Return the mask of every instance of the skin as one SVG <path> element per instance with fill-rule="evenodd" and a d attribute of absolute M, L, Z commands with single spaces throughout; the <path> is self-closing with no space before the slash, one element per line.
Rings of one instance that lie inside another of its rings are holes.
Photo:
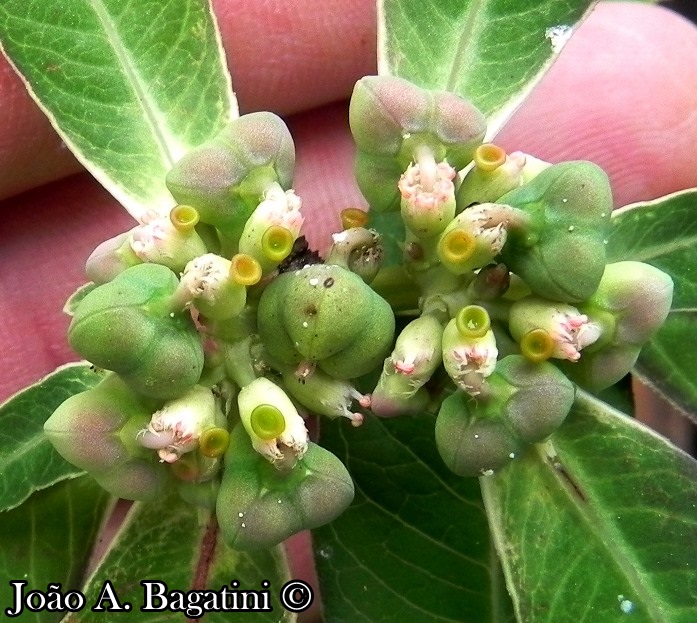
<path fill-rule="evenodd" d="M 693 148 L 697 134 L 697 83 L 692 61 L 697 55 L 697 28 L 668 10 L 644 4 L 610 3 L 600 5 L 567 45 L 562 57 L 496 140 L 509 151 L 522 150 L 553 162 L 571 159 L 590 159 L 601 165 L 611 176 L 616 205 L 649 199 L 697 185 L 697 153 Z M 76 359 L 65 339 L 68 318 L 60 313 L 64 300 L 84 281 L 83 262 L 98 243 L 133 226 L 133 221 L 104 190 L 85 173 L 66 177 L 81 170 L 29 98 L 7 64 L 0 60 L 0 190 L 2 222 L 0 229 L 0 340 L 4 364 L 0 370 L 0 401 L 63 363 Z M 217 0 L 213 3 L 218 16 L 242 113 L 265 108 L 286 116 L 297 145 L 296 191 L 303 198 L 308 238 L 319 249 L 326 247 L 327 233 L 339 227 L 338 210 L 365 205 L 351 177 L 353 150 L 347 127 L 347 99 L 357 78 L 375 72 L 375 16 L 372 0 L 327 0 L 311 5 L 305 0 Z M 302 542 L 295 552 L 299 573 L 307 575 L 312 565 Z"/>

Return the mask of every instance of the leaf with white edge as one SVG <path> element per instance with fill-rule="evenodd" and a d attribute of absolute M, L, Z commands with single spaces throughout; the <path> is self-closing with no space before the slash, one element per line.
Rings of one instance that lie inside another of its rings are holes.
<path fill-rule="evenodd" d="M 613 227 L 607 245 L 608 261 L 634 260 L 649 263 L 668 273 L 673 278 L 675 289 L 671 310 L 665 324 L 643 349 L 636 367 L 637 376 L 697 420 L 697 353 L 694 348 L 685 348 L 686 342 L 697 330 L 697 211 L 697 189 L 691 189 L 648 202 L 631 205 L 613 212 Z"/>
<path fill-rule="evenodd" d="M 424 88 L 452 91 L 472 101 L 489 118 L 488 139 L 493 137 L 550 67 L 577 25 L 595 4 L 594 0 L 450 0 L 378 0 L 378 70 L 380 75 L 395 75 L 411 81 Z"/>
<path fill-rule="evenodd" d="M 332 623 L 360 623 L 414 621 L 421 623 L 502 623 L 514 621 L 511 603 L 506 591 L 499 563 L 490 538 L 477 480 L 458 477 L 447 469 L 438 455 L 434 439 L 434 417 L 424 414 L 420 416 L 389 419 L 368 418 L 359 429 L 333 422 L 322 425 L 321 442 L 346 464 L 354 480 L 356 491 L 354 503 L 335 521 L 313 532 L 313 540 L 326 620 Z"/>
<path fill-rule="evenodd" d="M 697 618 L 697 462 L 636 420 L 629 418 L 582 391 L 567 420 L 546 445 L 535 447 L 492 477 L 480 478 L 486 508 L 519 620 L 534 623 L 693 623 Z"/>
<path fill-rule="evenodd" d="M 216 24 L 207 0 L 140 0 L 131 3 L 120 0 L 72 0 L 66 3 L 53 0 L 4 0 L 0 5 L 0 42 L 3 51 L 28 86 L 29 91 L 69 147 L 92 174 L 140 221 L 146 210 L 167 211 L 175 204 L 165 185 L 165 174 L 189 149 L 213 137 L 237 112 Z"/>
<path fill-rule="evenodd" d="M 0 511 L 12 508 L 20 504 L 35 491 L 48 487 L 63 479 L 73 478 L 85 473 L 64 460 L 55 450 L 44 433 L 43 426 L 46 420 L 61 403 L 71 396 L 91 388 L 101 379 L 101 375 L 91 370 L 89 365 L 82 363 L 63 366 L 44 378 L 11 397 L 0 406 Z"/>
<path fill-rule="evenodd" d="M 61 483 L 49 489 L 36 493 L 19 507 L 7 512 L 0 513 L 0 528 L 2 555 L 0 559 L 0 610 L 4 615 L 6 608 L 14 609 L 14 590 L 9 582 L 26 581 L 25 592 L 36 590 L 46 591 L 48 584 L 60 584 L 63 592 L 80 589 L 80 583 L 86 571 L 91 549 L 112 506 L 111 497 L 91 478 L 86 476 Z M 61 620 L 63 612 L 48 611 L 32 612 L 25 610 L 18 619 L 24 623 L 51 623 Z"/>
<path fill-rule="evenodd" d="M 176 619 L 175 611 L 183 612 L 176 604 L 175 597 L 168 598 L 171 610 L 163 609 L 142 613 L 139 607 L 147 605 L 148 594 L 152 595 L 152 604 L 156 607 L 163 602 L 153 596 L 162 589 L 156 582 L 164 583 L 167 591 L 213 590 L 218 591 L 225 585 L 230 593 L 236 580 L 240 591 L 263 591 L 263 580 L 269 581 L 269 604 L 274 611 L 256 612 L 231 612 L 229 608 L 236 603 L 243 607 L 243 596 L 229 597 L 227 610 L 207 613 L 204 620 L 209 623 L 261 623 L 292 623 L 296 618 L 282 608 L 278 599 L 279 590 L 290 578 L 286 559 L 281 547 L 249 553 L 235 552 L 221 541 L 215 519 L 209 519 L 208 514 L 184 502 L 175 493 L 153 502 L 133 504 L 104 557 L 84 588 L 88 603 L 97 602 L 106 581 L 110 582 L 122 606 L 128 603 L 133 606 L 126 615 L 123 611 L 99 612 L 99 623 L 122 623 L 125 617 L 129 622 L 168 623 Z M 98 619 L 89 609 L 66 616 L 64 623 L 93 623 Z M 189 619 L 195 619 L 202 615 L 192 603 L 192 609 L 182 614 Z M 251 596 L 247 603 L 253 608 L 254 600 Z M 142 581 L 151 582 L 150 587 L 141 585 Z"/>
<path fill-rule="evenodd" d="M 89 282 L 77 288 L 67 300 L 63 308 L 63 312 L 72 317 L 79 304 L 85 297 L 88 294 L 99 285 L 93 282 Z"/>

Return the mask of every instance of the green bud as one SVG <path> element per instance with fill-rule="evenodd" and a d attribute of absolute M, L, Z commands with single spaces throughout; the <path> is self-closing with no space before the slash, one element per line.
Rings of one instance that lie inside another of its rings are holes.
<path fill-rule="evenodd" d="M 295 156 L 293 141 L 285 124 L 279 117 L 268 112 L 259 112 L 245 115 L 232 121 L 213 139 L 190 152 L 176 163 L 167 176 L 167 186 L 177 201 L 194 207 L 199 211 L 202 222 L 211 224 L 233 237 L 239 236 L 246 221 L 262 199 L 265 192 L 271 185 L 277 184 L 286 189 L 291 186 Z"/>
<path fill-rule="evenodd" d="M 137 443 L 138 432 L 146 426 L 150 418 L 150 406 L 143 403 L 116 374 L 109 374 L 94 388 L 72 396 L 62 403 L 44 424 L 44 430 L 50 442 L 66 460 L 95 476 L 102 486 L 115 496 L 131 499 L 150 499 L 161 493 L 168 479 L 164 465 L 158 463 L 155 455 L 151 455 Z M 137 480 L 130 478 L 135 474 L 139 475 Z"/>
<path fill-rule="evenodd" d="M 203 368 L 203 347 L 199 336 L 188 312 L 172 311 L 172 298 L 179 284 L 173 272 L 165 267 L 157 264 L 139 264 L 121 273 L 112 281 L 96 288 L 87 294 L 76 309 L 68 333 L 70 344 L 79 354 L 99 367 L 117 372 L 137 392 L 149 397 L 165 399 L 178 396 L 198 382 Z"/>
<path fill-rule="evenodd" d="M 428 394 L 420 390 L 442 363 L 442 343 L 443 327 L 441 323 L 434 315 L 425 314 L 407 324 L 398 337 L 391 356 L 385 360 L 382 373 L 371 398 L 371 409 L 379 416 L 390 417 L 425 409 Z"/>
<path fill-rule="evenodd" d="M 597 323 L 591 321 L 587 315 L 583 314 L 576 308 L 567 304 L 554 302 L 532 295 L 515 302 L 510 308 L 509 323 L 511 335 L 520 345 L 522 353 L 533 361 L 541 361 L 551 357 L 577 362 L 583 349 L 595 343 L 601 335 L 602 327 Z"/>
<path fill-rule="evenodd" d="M 297 459 L 303 458 L 308 446 L 308 433 L 303 419 L 283 389 L 268 379 L 260 376 L 241 389 L 238 395 L 238 405 L 241 421 L 251 440 L 253 448 L 271 463 L 280 465 L 289 459 L 291 454 Z"/>
<path fill-rule="evenodd" d="M 146 214 L 142 224 L 131 230 L 130 241 L 131 249 L 141 261 L 160 264 L 169 268 L 176 273 L 181 272 L 189 261 L 207 252 L 206 246 L 194 228 L 200 216 L 193 207 L 180 205 L 176 207 L 168 214 Z"/>
<path fill-rule="evenodd" d="M 338 266 L 323 264 L 314 264 L 297 271 L 281 274 L 264 292 L 259 303 L 258 326 L 260 337 L 272 359 L 286 365 L 294 365 L 302 361 L 316 364 L 331 376 L 338 378 L 354 378 L 367 372 L 385 358 L 394 334 L 394 318 L 389 304 L 371 289 L 358 275 Z"/>
<path fill-rule="evenodd" d="M 334 455 L 311 442 L 304 457 L 289 471 L 276 469 L 255 452 L 242 426 L 238 425 L 231 434 L 231 444 L 225 459 L 225 466 L 216 506 L 216 513 L 222 536 L 227 544 L 237 550 L 248 550 L 272 547 L 292 535 L 305 529 L 313 529 L 331 521 L 347 508 L 354 496 L 354 487 L 346 468 Z"/>
<path fill-rule="evenodd" d="M 530 182 L 504 195 L 499 201 L 525 211 L 530 218 L 525 224 L 509 227 L 508 238 L 502 252 L 503 261 L 524 280 L 534 293 L 549 299 L 565 302 L 578 302 L 588 299 L 597 289 L 605 267 L 605 240 L 609 232 L 612 198 L 608 177 L 598 166 L 589 162 L 575 161 L 554 165 L 544 170 Z"/>
<path fill-rule="evenodd" d="M 443 363 L 447 373 L 459 388 L 475 397 L 485 390 L 485 379 L 493 373 L 497 364 L 498 351 L 494 334 L 490 327 L 490 319 L 485 309 L 473 304 L 462 309 L 447 325 L 443 333 L 442 346 Z"/>
<path fill-rule="evenodd" d="M 328 264 L 341 266 L 359 275 L 367 283 L 371 283 L 376 276 L 382 264 L 383 256 L 383 249 L 380 236 L 375 230 L 370 230 L 363 227 L 351 227 L 332 235 L 332 246 L 329 251 L 326 262 Z"/>
<path fill-rule="evenodd" d="M 523 448 L 523 444 L 509 428 L 504 420 L 462 391 L 458 391 L 444 400 L 437 416 L 435 428 L 435 437 L 438 450 L 447 467 L 457 475 L 469 477 L 474 476 L 491 475 L 519 455 Z"/>
<path fill-rule="evenodd" d="M 474 150 L 483 138 L 486 126 L 485 117 L 466 100 L 452 93 L 425 90 L 403 79 L 389 76 L 369 76 L 358 81 L 354 89 L 349 112 L 349 122 L 358 150 L 356 173 L 358 185 L 373 209 L 381 211 L 397 209 L 400 203 L 397 188 L 399 177 L 424 149 L 432 154 L 437 162 L 445 160 L 455 169 L 462 169 L 471 161 Z"/>

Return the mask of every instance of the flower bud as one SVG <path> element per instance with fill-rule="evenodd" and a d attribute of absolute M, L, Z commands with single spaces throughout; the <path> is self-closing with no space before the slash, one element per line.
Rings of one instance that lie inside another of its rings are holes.
<path fill-rule="evenodd" d="M 130 245 L 136 256 L 143 262 L 150 262 L 164 265 L 176 273 L 181 272 L 189 261 L 200 255 L 206 253 L 206 246 L 193 228 L 198 220 L 198 215 L 195 209 L 188 206 L 176 206 L 169 215 L 160 215 L 150 212 L 146 214 L 142 224 L 131 230 Z"/>
<path fill-rule="evenodd" d="M 99 244 L 87 259 L 85 269 L 88 279 L 98 284 L 106 283 L 112 280 L 119 274 L 132 266 L 143 262 L 133 251 L 130 244 L 131 230 L 120 234 Z"/>
<path fill-rule="evenodd" d="M 280 186 L 275 186 L 266 192 L 264 200 L 259 204 L 245 224 L 239 244 L 239 251 L 255 258 L 260 264 L 265 274 L 277 267 L 279 263 L 291 253 L 294 243 L 299 236 L 304 219 L 300 211 L 302 202 L 292 189 L 284 192 Z"/>
<path fill-rule="evenodd" d="M 449 322 L 444 331 L 442 344 L 443 354 L 443 363 L 446 371 L 459 388 L 468 393 L 475 396 L 483 392 L 484 380 L 492 374 L 496 366 L 498 352 L 494 335 L 491 329 L 489 316 L 484 308 L 475 305 L 471 305 L 464 308 Z"/>
<path fill-rule="evenodd" d="M 523 355 L 534 361 L 541 361 L 551 357 L 576 362 L 581 356 L 581 350 L 597 341 L 601 334 L 601 326 L 590 319 L 573 306 L 561 303 L 555 303 L 536 296 L 529 296 L 515 302 L 510 308 L 509 325 L 511 335 L 520 344 Z"/>
<path fill-rule="evenodd" d="M 371 398 L 371 408 L 378 416 L 389 417 L 410 413 L 425 408 L 424 400 L 428 400 L 428 394 L 420 392 L 418 398 L 414 398 L 421 388 L 438 368 L 442 361 L 442 343 L 443 327 L 439 320 L 430 314 L 425 314 L 407 324 L 398 337 L 392 355 L 385 360 L 382 373 Z"/>
<path fill-rule="evenodd" d="M 332 235 L 332 245 L 327 256 L 326 264 L 339 265 L 357 274 L 367 283 L 371 283 L 376 276 L 382 264 L 383 258 L 383 248 L 379 234 L 373 230 L 366 229 L 361 226 L 347 228 Z"/>
<path fill-rule="evenodd" d="M 295 158 L 293 141 L 287 128 L 280 118 L 268 112 L 258 112 L 242 116 L 232 121 L 212 140 L 191 151 L 178 162 L 168 174 L 166 182 L 171 193 L 179 203 L 193 206 L 199 211 L 201 221 L 214 225 L 233 239 L 238 237 L 248 219 L 269 187 L 275 184 L 287 189 L 291 185 Z"/>
<path fill-rule="evenodd" d="M 174 463 L 184 454 L 199 448 L 199 440 L 203 432 L 218 426 L 225 426 L 226 420 L 216 403 L 215 397 L 210 389 L 197 385 L 188 390 L 180 397 L 170 401 L 153 414 L 147 426 L 141 430 L 138 436 L 138 442 L 145 448 L 156 450 L 161 462 Z"/>
<path fill-rule="evenodd" d="M 522 173 L 525 163 L 525 154 L 518 152 L 508 154 L 501 148 L 493 144 L 482 144 L 475 150 L 473 167 L 467 171 L 458 189 L 457 196 L 457 204 L 460 211 L 474 204 L 495 202 L 506 193 L 518 187 L 522 182 Z"/>
<path fill-rule="evenodd" d="M 62 403 L 43 425 L 46 436 L 60 454 L 71 463 L 95 476 L 102 486 L 115 496 L 131 499 L 151 499 L 162 492 L 169 478 L 163 466 L 158 464 L 155 457 L 149 458 L 147 452 L 136 441 L 137 432 L 148 422 L 150 410 L 128 387 L 116 374 L 109 374 L 94 388 L 72 396 Z M 135 474 L 139 475 L 137 479 L 130 478 Z"/>
<path fill-rule="evenodd" d="M 225 466 L 216 506 L 216 515 L 223 538 L 228 545 L 238 550 L 248 550 L 272 547 L 301 530 L 316 528 L 333 520 L 347 508 L 354 496 L 354 487 L 346 468 L 334 455 L 311 442 L 305 454 L 290 471 L 276 469 L 256 453 L 242 427 L 237 425 L 231 435 L 231 444 L 225 459 Z"/>
<path fill-rule="evenodd" d="M 504 195 L 499 201 L 524 211 L 530 216 L 526 224 L 509 227 L 507 241 L 502 252 L 502 258 L 512 271 L 521 277 L 535 294 L 553 300 L 572 303 L 588 299 L 597 288 L 605 267 L 605 240 L 609 232 L 612 207 L 612 197 L 607 175 L 596 165 L 589 162 L 575 161 L 554 165 L 544 170 L 530 182 Z"/>
<path fill-rule="evenodd" d="M 332 418 L 345 417 L 355 426 L 360 426 L 364 420 L 363 415 L 359 412 L 351 410 L 352 404 L 355 400 L 363 408 L 370 408 L 370 397 L 359 393 L 349 381 L 336 379 L 317 369 L 306 376 L 298 375 L 295 371 L 285 367 L 282 374 L 284 386 L 295 400 L 311 412 Z"/>
<path fill-rule="evenodd" d="M 117 372 L 128 385 L 137 392 L 149 397 L 165 399 L 176 397 L 197 383 L 203 368 L 203 346 L 189 314 L 172 310 L 172 301 L 179 284 L 175 275 L 166 267 L 155 264 L 138 264 L 121 273 L 112 281 L 90 291 L 78 305 L 68 331 L 69 343 L 79 354 L 99 367 Z"/>
<path fill-rule="evenodd" d="M 388 303 L 377 294 L 357 275 L 337 266 L 316 263 L 294 272 L 281 274 L 265 290 L 260 300 L 258 311 L 258 327 L 260 336 L 271 358 L 285 365 L 295 365 L 302 360 L 316 365 L 335 378 L 354 378 L 366 373 L 383 360 L 390 348 L 394 331 L 394 317 Z"/>
<path fill-rule="evenodd" d="M 246 288 L 234 280 L 232 273 L 232 262 L 215 254 L 206 254 L 196 258 L 187 264 L 181 278 L 181 286 L 189 292 L 193 300 L 194 305 L 205 317 L 217 320 L 224 320 L 236 316 L 244 309 L 246 302 Z"/>
<path fill-rule="evenodd" d="M 302 458 L 307 449 L 308 435 L 304 422 L 291 401 L 282 389 L 268 379 L 261 377 L 256 379 L 241 389 L 238 396 L 238 404 L 241 420 L 251 439 L 253 448 L 272 463 L 284 460 L 284 448 L 289 449 L 297 459 Z"/>
<path fill-rule="evenodd" d="M 454 274 L 464 274 L 480 268 L 491 262 L 501 251 L 506 241 L 507 233 L 505 226 L 507 207 L 496 204 L 482 204 L 468 208 L 459 214 L 445 229 L 439 239 L 437 247 L 437 255 L 444 267 Z"/>
<path fill-rule="evenodd" d="M 409 165 L 399 181 L 398 186 L 401 196 L 401 216 L 407 228 L 418 238 L 427 239 L 438 235 L 454 217 L 455 211 L 454 179 L 458 173 L 445 160 L 437 164 L 430 151 L 424 155 L 420 155 L 416 163 Z"/>
<path fill-rule="evenodd" d="M 358 81 L 353 92 L 349 113 L 349 122 L 358 150 L 356 175 L 359 186 L 372 208 L 381 211 L 398 209 L 399 193 L 396 186 L 400 176 L 425 147 L 438 162 L 445 160 L 456 170 L 463 168 L 468 164 L 476 147 L 482 140 L 486 126 L 485 118 L 477 109 L 464 99 L 452 93 L 425 90 L 403 79 L 390 76 L 369 76 Z"/>

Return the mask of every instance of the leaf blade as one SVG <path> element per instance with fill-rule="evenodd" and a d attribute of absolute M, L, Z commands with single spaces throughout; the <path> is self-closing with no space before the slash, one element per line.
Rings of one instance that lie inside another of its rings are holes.
<path fill-rule="evenodd" d="M 512 463 L 495 477 L 482 479 L 484 497 L 499 552 L 503 552 L 508 584 L 515 600 L 519 619 L 538 622 L 623 621 L 630 612 L 632 621 L 687 623 L 697 615 L 697 595 L 692 581 L 697 555 L 694 539 L 697 535 L 697 462 L 636 421 L 617 412 L 587 394 L 581 393 L 566 423 L 551 438 L 556 455 L 533 452 Z M 532 559 L 539 563 L 524 565 Z"/>
<path fill-rule="evenodd" d="M 25 82 L 28 89 L 73 152 L 90 171 L 138 219 L 149 209 L 162 210 L 171 208 L 173 201 L 164 183 L 165 173 L 185 151 L 212 136 L 237 110 L 218 33 L 208 2 L 193 0 L 146 0 L 136 3 L 122 3 L 115 0 L 78 0 L 65 5 L 35 1 L 8 0 L 0 5 L 0 43 L 3 51 Z"/>
<path fill-rule="evenodd" d="M 368 418 L 360 429 L 341 427 L 335 422 L 322 427 L 322 444 L 346 462 L 356 487 L 356 498 L 348 510 L 332 523 L 313 532 L 315 556 L 323 598 L 325 615 L 328 622 L 419 621 L 424 623 L 450 621 L 478 622 L 489 621 L 500 623 L 513 620 L 510 604 L 490 541 L 476 481 L 457 477 L 449 472 L 438 457 L 433 436 L 434 419 L 426 415 L 417 418 L 403 417 L 390 420 Z"/>
<path fill-rule="evenodd" d="M 591 0 L 528 2 L 511 3 L 504 0 L 468 0 L 455 3 L 447 0 L 425 3 L 414 0 L 378 0 L 378 73 L 403 77 L 425 88 L 453 91 L 471 100 L 489 119 L 488 138 L 494 136 L 549 68 L 565 44 L 576 24 L 586 16 L 595 3 Z"/>
<path fill-rule="evenodd" d="M 63 591 L 78 589 L 87 565 L 91 548 L 110 506 L 110 496 L 90 478 L 86 476 L 61 483 L 54 487 L 37 493 L 21 506 L 8 512 L 0 513 L 0 530 L 3 554 L 0 558 L 0 599 L 3 614 L 13 601 L 10 581 L 27 581 L 26 592 L 37 589 L 45 591 L 48 584 L 61 583 Z M 49 623 L 60 620 L 64 613 L 47 611 L 31 612 L 24 610 L 19 620 L 40 623 Z"/>
<path fill-rule="evenodd" d="M 93 387 L 101 377 L 90 369 L 89 365 L 83 363 L 64 365 L 51 374 L 11 397 L 0 407 L 0 510 L 8 510 L 20 504 L 36 491 L 50 486 L 63 479 L 75 478 L 85 472 L 68 463 L 56 452 L 43 431 L 43 424 L 58 406 L 70 396 Z"/>

